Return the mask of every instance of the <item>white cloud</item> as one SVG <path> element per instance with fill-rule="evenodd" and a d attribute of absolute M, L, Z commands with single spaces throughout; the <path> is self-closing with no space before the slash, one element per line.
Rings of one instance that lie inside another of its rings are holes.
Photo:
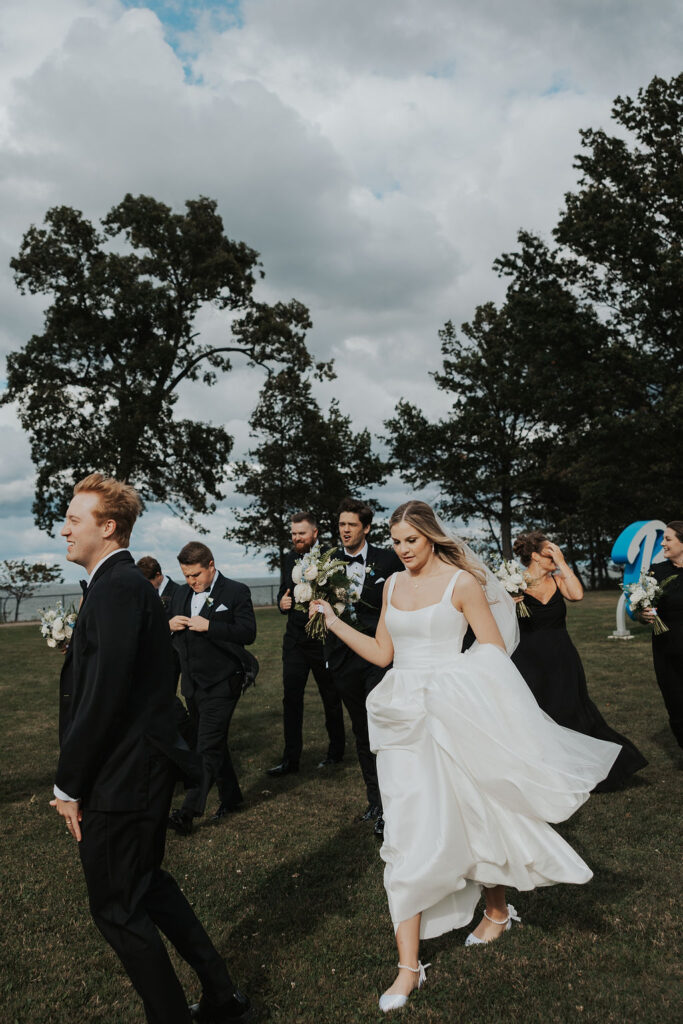
<path fill-rule="evenodd" d="M 516 0 L 349 0 L 340 6 L 309 0 L 242 0 L 240 28 L 227 28 L 207 13 L 174 51 L 175 38 L 150 9 L 114 0 L 4 0 L 0 14 L 0 299 L 0 350 L 6 354 L 39 330 L 44 299 L 18 296 L 7 267 L 28 224 L 41 221 L 48 206 L 65 202 L 99 218 L 128 191 L 148 193 L 176 207 L 201 193 L 217 198 L 227 232 L 260 250 L 268 276 L 261 292 L 270 300 L 297 297 L 309 305 L 314 323 L 309 342 L 317 356 L 336 355 L 339 380 L 319 387 L 324 401 L 335 393 L 358 424 L 378 431 L 399 397 L 408 397 L 436 411 L 445 405 L 426 374 L 439 361 L 438 329 L 446 319 L 468 320 L 479 302 L 500 297 L 504 285 L 490 272 L 492 258 L 513 246 L 519 226 L 548 233 L 575 175 L 571 161 L 579 146 L 578 128 L 609 124 L 611 101 L 619 93 L 632 95 L 656 73 L 666 78 L 679 72 L 683 15 L 675 0 L 579 0 L 575 2 Z M 261 376 L 237 364 L 234 373 L 212 390 L 188 384 L 177 406 L 178 414 L 227 423 L 240 454 L 249 443 L 246 424 Z M 23 509 L 24 517 L 0 522 L 0 557 L 46 545 L 28 519 L 32 474 L 26 443 L 6 409 L 0 427 L 15 432 L 0 491 L 7 513 Z M 158 511 L 143 519 L 138 533 L 152 544 L 163 520 L 164 551 L 171 553 L 181 534 Z M 225 326 L 210 309 L 202 314 L 201 327 L 219 338 Z M 224 556 L 251 564 L 228 545 Z"/>

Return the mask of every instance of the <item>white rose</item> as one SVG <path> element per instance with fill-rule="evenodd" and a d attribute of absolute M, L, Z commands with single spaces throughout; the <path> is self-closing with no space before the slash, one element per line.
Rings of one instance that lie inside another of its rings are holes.
<path fill-rule="evenodd" d="M 57 641 L 51 638 L 47 638 L 47 645 L 52 648 L 55 648 L 57 645 Z"/>
<path fill-rule="evenodd" d="M 302 569 L 300 563 L 296 563 L 292 570 L 292 579 L 295 584 L 301 583 L 302 577 Z"/>
<path fill-rule="evenodd" d="M 308 581 L 312 581 L 316 579 L 318 575 L 318 571 L 316 565 L 309 565 L 304 572 L 304 579 Z"/>
<path fill-rule="evenodd" d="M 73 627 L 67 624 L 65 627 L 64 631 L 66 639 L 70 639 L 73 633 Z"/>
<path fill-rule="evenodd" d="M 66 633 L 62 630 L 54 630 L 52 634 L 53 638 L 57 641 L 61 641 L 66 639 Z"/>
<path fill-rule="evenodd" d="M 334 608 L 335 612 L 338 616 L 341 616 L 345 610 L 345 605 L 342 601 L 334 604 Z"/>
<path fill-rule="evenodd" d="M 57 631 L 61 631 L 63 628 L 63 620 L 60 616 L 54 620 L 53 626 L 53 630 Z"/>
<path fill-rule="evenodd" d="M 306 603 L 310 601 L 312 597 L 312 589 L 309 583 L 301 582 L 294 587 L 294 598 L 297 603 Z"/>

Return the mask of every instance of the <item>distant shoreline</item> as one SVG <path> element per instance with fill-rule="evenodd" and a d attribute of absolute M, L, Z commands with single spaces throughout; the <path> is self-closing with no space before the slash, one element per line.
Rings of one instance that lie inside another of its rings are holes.
<path fill-rule="evenodd" d="M 55 606 L 60 600 L 65 607 L 77 603 L 81 595 L 81 589 L 78 581 L 58 584 L 43 584 L 37 587 L 33 595 L 21 600 L 19 610 L 19 619 L 14 623 L 15 599 L 0 592 L 0 625 L 9 625 L 39 622 L 39 613 L 41 609 Z M 254 607 L 267 607 L 275 605 L 280 581 L 278 576 L 264 576 L 237 579 L 249 588 Z"/>

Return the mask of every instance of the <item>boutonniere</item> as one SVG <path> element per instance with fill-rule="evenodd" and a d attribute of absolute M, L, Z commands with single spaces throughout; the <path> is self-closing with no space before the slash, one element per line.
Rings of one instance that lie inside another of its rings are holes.
<path fill-rule="evenodd" d="M 208 610 L 210 610 L 214 604 L 214 600 L 211 596 L 207 596 L 206 600 L 205 601 L 205 605 Z"/>
<path fill-rule="evenodd" d="M 365 568 L 365 572 L 366 576 L 368 576 L 372 578 L 376 575 L 375 569 L 373 565 L 367 565 Z"/>

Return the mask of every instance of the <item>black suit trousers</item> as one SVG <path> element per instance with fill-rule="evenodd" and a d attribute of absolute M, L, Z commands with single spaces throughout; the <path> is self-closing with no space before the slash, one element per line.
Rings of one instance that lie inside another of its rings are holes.
<path fill-rule="evenodd" d="M 190 1024 L 187 1001 L 159 932 L 163 932 L 179 953 L 197 972 L 208 999 L 220 1003 L 228 1000 L 235 988 L 225 964 L 172 876 L 162 869 L 167 819 L 174 786 L 174 773 L 167 760 L 160 755 L 153 758 L 150 767 L 148 807 L 143 811 L 115 813 L 85 810 L 82 825 L 82 839 L 79 848 L 94 922 L 117 954 L 143 1002 L 147 1021 L 151 1024 Z"/>
<path fill-rule="evenodd" d="M 182 808 L 193 816 L 204 815 L 208 794 L 213 784 L 217 783 L 221 803 L 234 806 L 242 802 L 243 798 L 227 744 L 229 726 L 239 698 L 233 695 L 228 681 L 206 688 L 196 688 L 191 696 L 186 699 L 192 727 L 196 732 L 196 751 L 202 758 L 202 779 L 200 785 L 187 791 Z"/>
<path fill-rule="evenodd" d="M 286 637 L 283 649 L 283 699 L 284 749 L 283 758 L 298 763 L 300 759 L 303 745 L 302 734 L 305 687 L 310 671 L 314 676 L 324 708 L 325 724 L 329 740 L 327 756 L 336 761 L 342 759 L 345 747 L 345 734 L 342 703 L 330 672 L 325 666 L 322 644 L 292 643 Z"/>
<path fill-rule="evenodd" d="M 374 666 L 357 658 L 352 658 L 335 670 L 333 675 L 335 686 L 349 714 L 356 743 L 357 754 L 367 793 L 368 803 L 381 808 L 382 804 L 377 776 L 375 755 L 370 751 L 366 705 L 366 697 L 382 679 L 387 669 Z"/>

